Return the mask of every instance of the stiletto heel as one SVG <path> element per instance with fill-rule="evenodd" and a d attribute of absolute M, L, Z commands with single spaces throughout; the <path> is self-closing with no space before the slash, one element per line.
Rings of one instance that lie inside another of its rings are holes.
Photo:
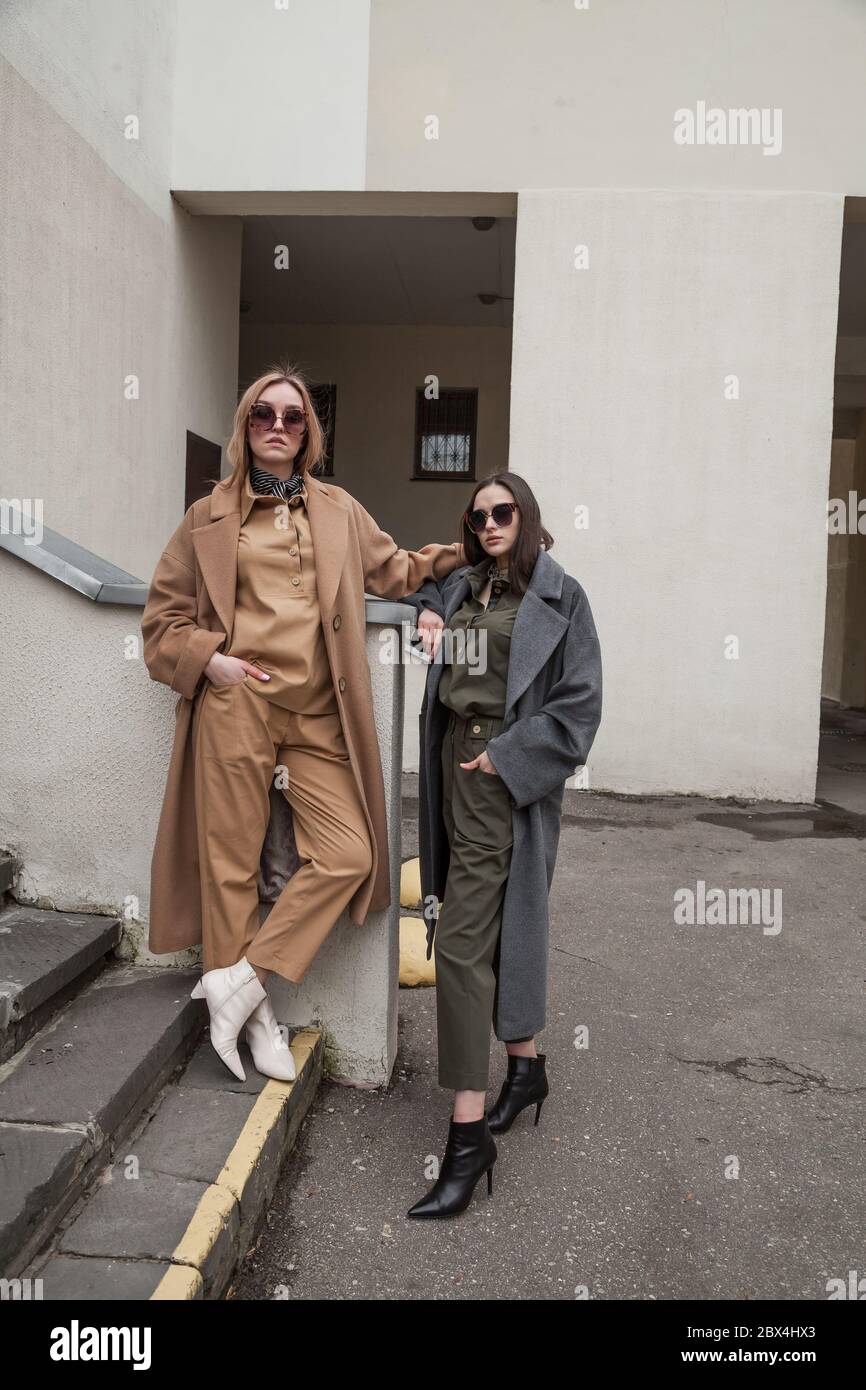
<path fill-rule="evenodd" d="M 509 1054 L 507 1074 L 496 1102 L 487 1116 L 491 1133 L 499 1133 L 508 1130 L 521 1110 L 536 1102 L 536 1112 L 534 1124 L 538 1124 L 542 1103 L 549 1093 L 549 1086 L 545 1068 L 546 1054 L 539 1053 L 536 1057 L 526 1057 Z"/>
<path fill-rule="evenodd" d="M 448 1216 L 462 1211 L 469 1205 L 475 1186 L 482 1173 L 487 1172 L 488 1197 L 492 1195 L 492 1171 L 497 1155 L 497 1147 L 490 1133 L 486 1116 L 474 1121 L 458 1122 L 451 1120 L 448 1139 L 439 1177 L 432 1188 L 409 1209 L 406 1216 L 431 1218 Z"/>

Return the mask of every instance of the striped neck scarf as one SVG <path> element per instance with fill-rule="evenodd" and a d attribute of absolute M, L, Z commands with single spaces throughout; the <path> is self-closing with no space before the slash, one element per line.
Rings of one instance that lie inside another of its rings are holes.
<path fill-rule="evenodd" d="M 253 491 L 259 494 L 279 496 L 285 500 L 290 500 L 304 489 L 304 476 L 302 472 L 295 472 L 287 479 L 280 479 L 266 470 L 262 469 L 251 463 L 249 471 L 251 484 Z"/>

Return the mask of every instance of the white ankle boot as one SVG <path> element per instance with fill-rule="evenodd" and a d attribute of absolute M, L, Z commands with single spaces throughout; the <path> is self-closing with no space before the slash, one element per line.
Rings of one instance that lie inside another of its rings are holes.
<path fill-rule="evenodd" d="M 246 1039 L 258 1071 L 273 1078 L 288 1081 L 296 1079 L 296 1070 L 294 1057 L 275 1017 L 267 992 L 265 997 L 246 1020 Z"/>
<path fill-rule="evenodd" d="M 206 999 L 210 1015 L 210 1040 L 217 1053 L 237 1078 L 243 1082 L 246 1077 L 236 1046 L 241 1029 L 252 1013 L 268 996 L 246 956 L 234 965 L 205 972 L 189 997 Z"/>

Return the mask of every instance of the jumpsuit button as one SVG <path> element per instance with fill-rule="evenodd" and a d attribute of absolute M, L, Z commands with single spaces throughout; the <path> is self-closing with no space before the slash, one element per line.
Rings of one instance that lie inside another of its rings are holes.
<path fill-rule="evenodd" d="M 480 725 L 477 724 L 473 726 L 473 732 L 475 733 L 479 733 L 480 731 Z"/>
<path fill-rule="evenodd" d="M 341 676 L 338 681 L 338 687 L 341 692 L 345 690 L 346 683 L 345 678 Z"/>
<path fill-rule="evenodd" d="M 292 578 L 292 584 L 297 585 L 300 583 L 300 579 L 296 576 Z"/>
<path fill-rule="evenodd" d="M 338 614 L 334 616 L 333 623 L 333 627 L 335 630 L 340 628 L 341 622 L 341 616 Z"/>
<path fill-rule="evenodd" d="M 291 555 L 295 555 L 297 552 L 297 547 L 294 546 L 290 547 L 290 548 L 288 553 Z"/>

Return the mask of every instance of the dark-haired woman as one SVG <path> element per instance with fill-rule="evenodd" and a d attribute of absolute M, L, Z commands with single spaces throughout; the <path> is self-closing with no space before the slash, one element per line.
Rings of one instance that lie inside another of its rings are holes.
<path fill-rule="evenodd" d="M 585 590 L 548 553 L 554 539 L 542 524 L 538 504 L 526 481 L 506 471 L 478 482 L 463 517 L 463 547 L 468 563 L 440 582 L 429 581 L 405 600 L 418 608 L 420 638 L 431 659 L 421 714 L 419 855 L 430 955 L 435 931 L 439 1084 L 456 1092 L 440 1177 L 408 1212 L 409 1217 L 445 1217 L 465 1209 L 480 1175 L 486 1171 L 490 1196 L 497 1149 L 491 1134 L 506 1130 L 523 1107 L 536 1103 L 536 1124 L 548 1089 L 544 1053 L 536 1053 L 535 1036 L 545 1023 L 549 892 L 557 853 L 565 782 L 586 760 L 600 722 L 602 681 L 599 641 Z M 494 1108 L 486 1114 L 490 1023 L 509 1054 L 507 1075 Z"/>

